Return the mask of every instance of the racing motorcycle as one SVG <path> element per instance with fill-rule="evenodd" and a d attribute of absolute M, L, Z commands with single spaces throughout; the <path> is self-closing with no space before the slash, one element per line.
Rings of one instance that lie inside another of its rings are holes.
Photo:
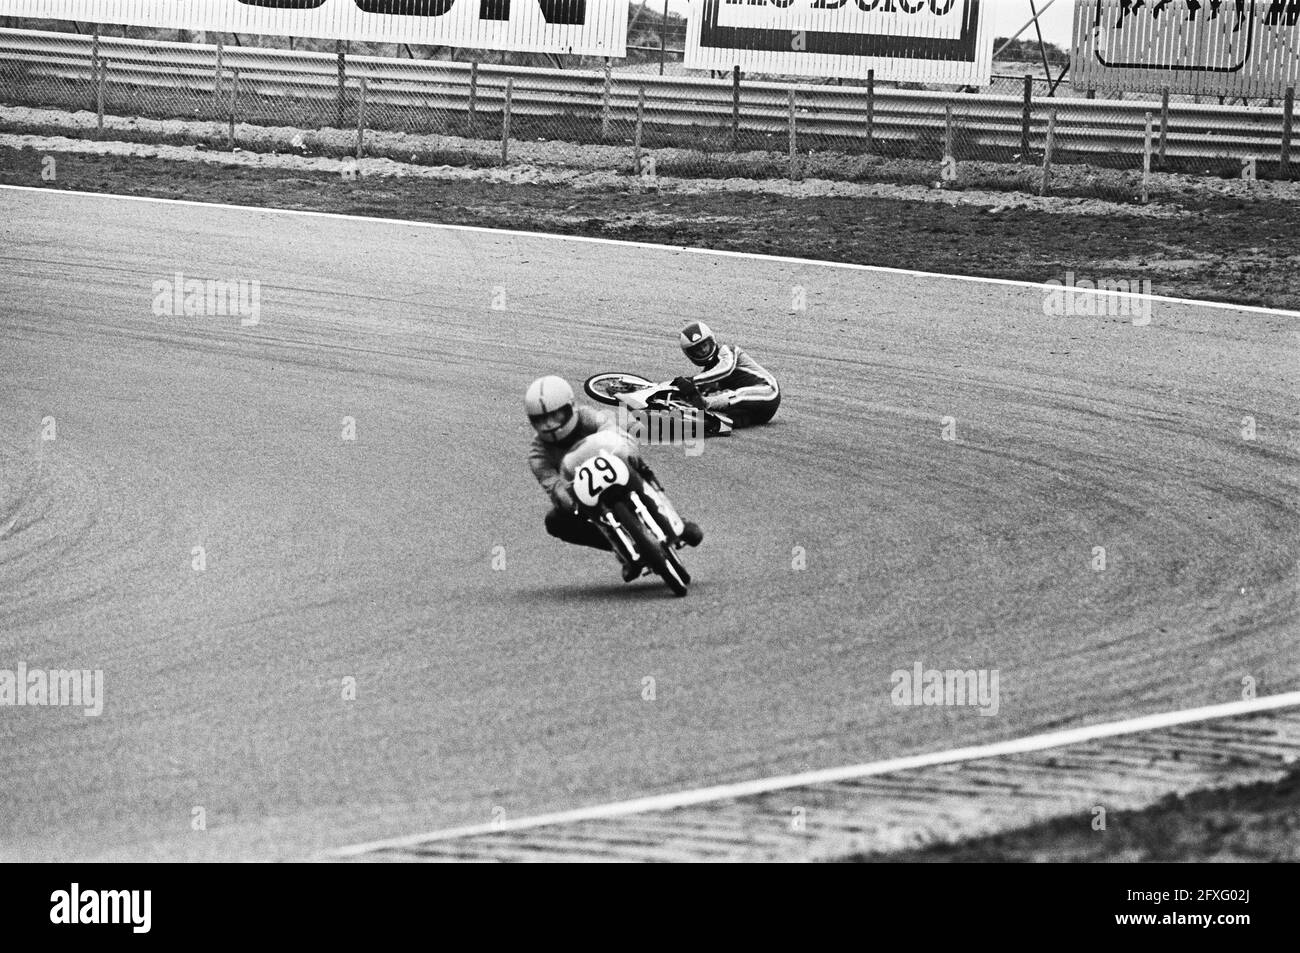
<path fill-rule="evenodd" d="M 637 419 L 646 414 L 660 413 L 681 421 L 686 429 L 702 426 L 704 437 L 730 434 L 734 428 L 732 419 L 725 414 L 700 409 L 684 397 L 678 387 L 671 382 L 656 383 L 634 374 L 615 372 L 607 372 L 588 377 L 583 386 L 585 393 L 593 400 L 611 406 L 621 406 Z"/>
<path fill-rule="evenodd" d="M 562 460 L 562 472 L 570 479 L 580 514 L 595 523 L 609 541 L 619 559 L 626 565 L 642 564 L 642 574 L 651 570 L 659 575 L 676 596 L 685 596 L 691 578 L 676 553 L 685 544 L 681 537 L 685 525 L 657 482 L 643 476 L 636 464 L 628 461 L 629 444 L 623 436 L 600 431 L 582 440 Z"/>

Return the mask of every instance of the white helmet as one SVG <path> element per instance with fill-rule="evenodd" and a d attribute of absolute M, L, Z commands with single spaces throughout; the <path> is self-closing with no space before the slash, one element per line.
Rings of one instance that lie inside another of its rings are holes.
<path fill-rule="evenodd" d="M 711 329 L 703 322 L 691 322 L 680 332 L 680 345 L 686 357 L 694 364 L 701 367 L 707 367 L 716 358 L 719 346 Z"/>
<path fill-rule="evenodd" d="M 556 443 L 566 439 L 576 427 L 578 420 L 575 408 L 575 395 L 568 382 L 557 376 L 552 375 L 538 378 L 528 387 L 525 398 L 525 408 L 531 424 L 544 441 Z"/>

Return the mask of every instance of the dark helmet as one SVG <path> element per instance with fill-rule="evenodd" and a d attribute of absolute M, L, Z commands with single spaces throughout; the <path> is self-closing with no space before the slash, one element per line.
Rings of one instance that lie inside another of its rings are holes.
<path fill-rule="evenodd" d="M 719 349 L 719 345 L 711 329 L 703 322 L 691 322 L 680 332 L 680 345 L 687 359 L 697 366 L 706 367 L 716 359 Z"/>

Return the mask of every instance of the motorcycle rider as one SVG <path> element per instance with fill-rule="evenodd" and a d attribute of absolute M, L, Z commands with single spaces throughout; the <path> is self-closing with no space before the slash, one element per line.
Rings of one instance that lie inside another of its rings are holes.
<path fill-rule="evenodd" d="M 561 471 L 561 464 L 566 454 L 585 438 L 599 431 L 609 431 L 626 437 L 629 450 L 626 460 L 644 479 L 662 492 L 662 487 L 649 467 L 635 450 L 635 441 L 619 426 L 613 414 L 576 406 L 573 388 L 562 378 L 552 375 L 539 378 L 531 383 L 525 394 L 525 410 L 536 433 L 528 454 L 530 468 L 553 504 L 545 519 L 545 527 L 549 534 L 565 542 L 609 551 L 613 547 L 598 527 L 580 514 L 570 483 Z M 680 537 L 689 545 L 696 546 L 703 540 L 702 529 L 693 522 L 683 520 L 685 528 Z M 623 581 L 629 582 L 641 575 L 642 565 L 637 563 L 623 566 Z"/>
<path fill-rule="evenodd" d="M 727 414 L 737 428 L 766 423 L 771 420 L 780 404 L 780 389 L 774 377 L 737 346 L 719 343 L 711 329 L 703 322 L 696 321 L 686 325 L 679 334 L 680 346 L 687 359 L 703 370 L 692 376 L 675 378 L 673 382 L 685 398 L 700 409 Z"/>

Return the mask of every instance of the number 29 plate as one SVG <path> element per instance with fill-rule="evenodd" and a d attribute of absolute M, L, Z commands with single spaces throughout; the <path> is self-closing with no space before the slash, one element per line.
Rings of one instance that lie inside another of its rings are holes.
<path fill-rule="evenodd" d="M 582 464 L 575 472 L 574 487 L 577 497 L 585 506 L 592 507 L 596 506 L 602 494 L 612 486 L 628 484 L 629 473 L 626 463 L 615 455 L 603 451 Z"/>

